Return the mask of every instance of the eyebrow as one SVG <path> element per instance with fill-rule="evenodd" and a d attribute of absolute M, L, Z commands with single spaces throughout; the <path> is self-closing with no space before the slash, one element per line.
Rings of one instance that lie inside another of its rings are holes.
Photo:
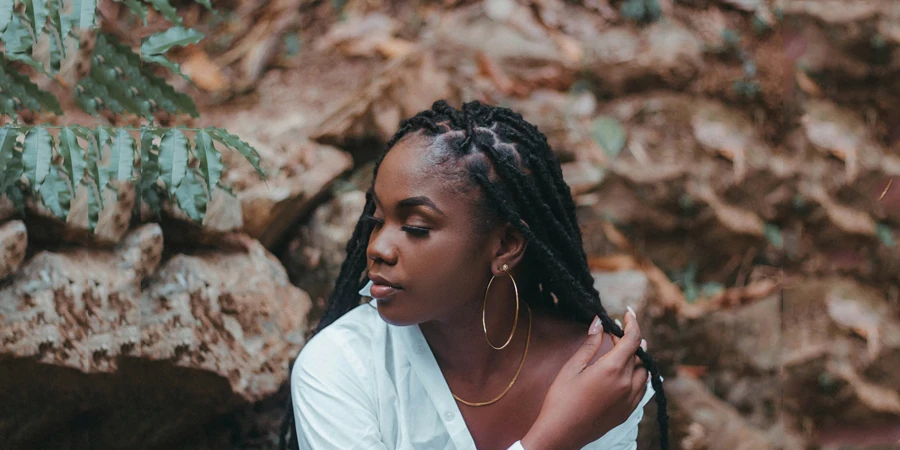
<path fill-rule="evenodd" d="M 422 206 L 431 209 L 444 217 L 446 214 L 441 209 L 437 207 L 431 199 L 426 196 L 417 196 L 408 198 L 398 201 L 398 208 L 411 208 L 417 206 Z M 370 189 L 369 191 L 377 204 L 382 204 L 375 193 L 374 189 Z"/>

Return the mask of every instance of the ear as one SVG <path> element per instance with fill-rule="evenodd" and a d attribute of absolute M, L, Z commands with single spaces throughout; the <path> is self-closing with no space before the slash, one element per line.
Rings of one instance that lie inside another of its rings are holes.
<path fill-rule="evenodd" d="M 498 244 L 495 250 L 491 268 L 495 275 L 501 275 L 501 268 L 504 264 L 508 265 L 510 271 L 518 265 L 524 257 L 528 242 L 525 236 L 519 229 L 508 223 L 506 223 L 498 230 L 499 236 Z M 523 221 L 522 224 L 528 227 L 527 223 Z"/>

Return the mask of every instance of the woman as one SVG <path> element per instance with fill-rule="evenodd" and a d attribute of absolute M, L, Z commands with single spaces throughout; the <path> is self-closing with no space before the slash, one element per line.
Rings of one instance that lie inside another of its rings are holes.
<path fill-rule="evenodd" d="M 430 109 L 404 121 L 375 165 L 375 177 L 363 213 L 348 244 L 346 257 L 325 315 L 291 369 L 291 407 L 282 430 L 282 448 L 286 432 L 296 432 L 289 440 L 304 449 L 634 449 L 643 406 L 656 393 L 663 448 L 667 447 L 667 418 L 661 377 L 643 342 L 633 311 L 621 322 L 610 319 L 593 287 L 571 194 L 545 136 L 511 110 L 469 102 L 460 111 L 439 100 Z"/>

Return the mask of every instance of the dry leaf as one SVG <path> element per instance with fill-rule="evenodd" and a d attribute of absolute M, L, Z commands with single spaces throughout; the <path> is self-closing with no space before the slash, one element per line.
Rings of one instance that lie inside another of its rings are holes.
<path fill-rule="evenodd" d="M 181 66 L 184 73 L 187 74 L 197 87 L 203 90 L 210 91 L 219 91 L 227 87 L 228 82 L 222 73 L 220 67 L 210 58 L 206 52 L 201 50 L 192 53 Z"/>

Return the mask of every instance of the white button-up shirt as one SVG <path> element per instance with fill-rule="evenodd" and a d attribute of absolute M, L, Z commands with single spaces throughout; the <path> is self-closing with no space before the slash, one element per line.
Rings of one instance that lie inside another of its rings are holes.
<path fill-rule="evenodd" d="M 393 326 L 382 320 L 373 301 L 350 311 L 313 337 L 300 352 L 291 372 L 291 390 L 297 435 L 301 449 L 326 450 L 420 449 L 425 450 L 477 450 L 474 441 L 437 363 L 418 326 Z M 591 450 L 633 450 L 637 448 L 638 425 L 643 415 L 643 407 L 655 393 L 650 383 L 639 405 L 627 420 L 584 448 Z M 517 441 L 510 449 L 523 449 Z M 369 294 L 365 287 L 361 293 Z"/>

